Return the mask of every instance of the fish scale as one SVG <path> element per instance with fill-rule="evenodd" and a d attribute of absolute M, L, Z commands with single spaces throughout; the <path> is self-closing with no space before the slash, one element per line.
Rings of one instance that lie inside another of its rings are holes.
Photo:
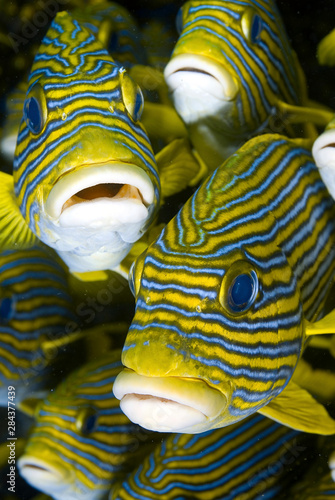
<path fill-rule="evenodd" d="M 143 105 L 143 97 L 140 89 L 127 73 L 126 68 L 137 62 L 146 62 L 140 43 L 140 34 L 133 20 L 126 10 L 114 3 L 102 3 L 85 9 L 57 13 L 35 57 L 28 80 L 28 88 L 18 136 L 13 169 L 15 197 L 24 218 L 32 232 L 47 245 L 54 247 L 73 272 L 83 272 L 114 268 L 120 263 L 136 240 L 145 232 L 158 208 L 160 197 L 160 181 L 152 148 L 144 128 L 139 120 Z M 99 195 L 99 189 L 88 198 L 74 197 L 79 192 L 106 184 L 125 186 L 115 194 Z M 67 189 L 70 193 L 67 201 L 65 193 Z"/>
<path fill-rule="evenodd" d="M 175 380 L 193 380 L 205 382 L 213 391 L 227 396 L 225 416 L 217 416 L 215 426 L 229 425 L 262 408 L 282 392 L 291 378 L 302 352 L 305 340 L 304 325 L 323 316 L 326 299 L 330 293 L 335 270 L 334 253 L 335 249 L 334 203 L 322 182 L 308 150 L 282 136 L 265 135 L 249 141 L 210 176 L 162 232 L 158 238 L 135 263 L 130 275 L 130 282 L 136 298 L 136 312 L 126 340 L 122 360 L 127 369 L 117 380 L 114 389 L 120 399 L 124 395 L 122 377 L 125 381 L 126 400 L 132 393 L 160 395 L 156 383 L 170 384 L 162 397 L 167 398 Z M 248 275 L 255 292 L 250 294 L 250 303 L 237 310 L 231 310 L 233 282 Z M 190 405 L 177 390 L 172 399 Z M 199 432 L 212 427 L 209 422 L 195 429 Z M 131 380 L 144 386 L 132 389 Z M 154 384 L 156 388 L 150 392 L 150 384 Z"/>
<path fill-rule="evenodd" d="M 1 334 L 0 349 L 0 382 L 1 404 L 7 406 L 7 385 L 14 385 L 16 389 L 16 401 L 19 402 L 30 391 L 43 388 L 46 384 L 48 369 L 51 361 L 43 351 L 43 341 L 66 336 L 65 326 L 76 319 L 71 303 L 65 271 L 49 249 L 35 246 L 28 250 L 8 251 L 0 253 L 0 283 L 2 291 L 0 301 Z M 5 300 L 7 305 L 4 310 Z"/>
<path fill-rule="evenodd" d="M 120 351 L 111 351 L 99 359 L 83 365 L 62 382 L 47 398 L 39 403 L 35 412 L 36 422 L 24 452 L 18 462 L 20 473 L 28 482 L 57 499 L 74 498 L 91 500 L 102 498 L 138 464 L 143 456 L 151 451 L 160 438 L 159 434 L 146 433 L 143 429 L 129 421 L 120 409 L 118 401 L 112 393 L 113 382 L 121 369 Z M 35 467 L 39 467 L 39 471 L 35 475 Z"/>
<path fill-rule="evenodd" d="M 288 464 L 292 464 L 299 457 L 301 461 L 313 447 L 312 441 L 305 441 L 306 435 L 284 427 L 257 414 L 228 428 L 211 431 L 194 436 L 185 434 L 172 434 L 148 456 L 144 460 L 142 466 L 132 472 L 120 487 L 111 492 L 109 500 L 158 499 L 172 500 L 183 499 L 214 500 L 231 500 L 238 499 L 249 500 L 259 498 L 277 498 L 280 492 L 284 492 L 292 480 L 291 474 L 297 474 L 299 467 L 296 462 L 289 472 Z"/>
<path fill-rule="evenodd" d="M 190 140 L 202 159 L 211 170 L 217 167 L 251 137 L 261 133 L 283 133 L 291 137 L 300 136 L 316 137 L 316 130 L 312 124 L 328 123 L 333 115 L 332 110 L 322 111 L 308 101 L 305 78 L 296 55 L 292 49 L 275 1 L 237 0 L 191 0 L 184 3 L 177 16 L 176 23 L 180 34 L 164 74 L 176 110 L 186 125 Z"/>

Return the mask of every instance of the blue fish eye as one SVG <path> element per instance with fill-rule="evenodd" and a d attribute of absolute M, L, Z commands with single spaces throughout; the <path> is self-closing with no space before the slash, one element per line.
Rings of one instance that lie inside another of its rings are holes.
<path fill-rule="evenodd" d="M 255 299 L 258 291 L 258 281 L 256 273 L 252 271 L 247 274 L 241 274 L 235 277 L 229 289 L 228 294 L 228 305 L 233 312 L 244 312 L 251 306 Z"/>
<path fill-rule="evenodd" d="M 181 7 L 178 12 L 176 16 L 175 24 L 177 32 L 180 35 L 182 31 L 183 27 L 183 11 L 182 7 Z"/>
<path fill-rule="evenodd" d="M 261 18 L 259 15 L 255 14 L 252 20 L 251 29 L 251 41 L 252 43 L 256 43 L 260 38 L 261 33 L 263 28 L 263 23 Z"/>
<path fill-rule="evenodd" d="M 13 317 L 15 308 L 14 307 L 14 302 L 10 297 L 6 297 L 0 300 L 0 320 L 7 322 Z"/>
<path fill-rule="evenodd" d="M 26 100 L 24 107 L 24 118 L 27 125 L 30 130 L 34 135 L 40 133 L 44 125 L 42 112 L 39 103 L 35 97 L 31 97 Z"/>
<path fill-rule="evenodd" d="M 88 415 L 86 419 L 84 421 L 81 429 L 82 433 L 87 434 L 91 433 L 94 429 L 96 424 L 97 418 L 97 416 L 95 415 Z"/>

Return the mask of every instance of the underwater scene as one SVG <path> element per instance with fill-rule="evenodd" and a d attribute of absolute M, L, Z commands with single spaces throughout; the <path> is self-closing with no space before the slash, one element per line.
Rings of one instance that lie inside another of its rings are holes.
<path fill-rule="evenodd" d="M 334 0 L 316 2 L 273 0 L 119 0 L 0 0 L 0 500 L 335 500 L 335 33 Z"/>

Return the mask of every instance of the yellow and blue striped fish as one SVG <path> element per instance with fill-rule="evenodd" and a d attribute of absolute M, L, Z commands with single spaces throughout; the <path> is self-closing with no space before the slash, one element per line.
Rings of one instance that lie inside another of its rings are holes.
<path fill-rule="evenodd" d="M 202 158 L 209 167 L 215 168 L 250 137 L 263 132 L 294 133 L 287 113 L 294 109 L 296 117 L 303 112 L 296 107 L 307 103 L 306 87 L 303 74 L 297 58 L 290 45 L 281 17 L 273 0 L 205 0 L 189 0 L 182 6 L 176 20 L 180 35 L 170 61 L 165 69 L 165 79 L 170 89 L 176 110 L 187 126 L 191 141 Z M 324 114 L 319 109 L 314 116 L 314 120 Z"/>
<path fill-rule="evenodd" d="M 48 248 L 35 246 L 27 250 L 20 250 L 4 251 L 0 253 L 0 399 L 0 405 L 8 406 L 8 386 L 15 386 L 15 402 L 18 403 L 33 391 L 49 387 L 50 383 L 49 379 L 51 366 L 55 359 L 47 356 L 43 349 L 44 342 L 67 337 L 66 325 L 74 321 L 75 317 L 69 292 L 66 273 L 58 259 Z M 57 355 L 62 358 L 60 350 Z"/>
<path fill-rule="evenodd" d="M 160 184 L 152 148 L 140 120 L 143 104 L 143 97 L 140 88 L 128 75 L 124 65 L 114 61 L 108 51 L 108 43 L 122 43 L 113 39 L 113 30 L 107 28 L 112 21 L 106 14 L 85 17 L 84 9 L 77 15 L 66 12 L 58 13 L 46 35 L 35 58 L 29 77 L 27 94 L 15 152 L 14 167 L 15 199 L 11 195 L 8 200 L 8 211 L 13 210 L 16 202 L 30 230 L 42 241 L 56 250 L 72 271 L 81 272 L 114 268 L 128 252 L 134 242 L 141 237 L 153 219 L 160 200 Z M 112 19 L 118 19 L 111 6 L 110 11 Z M 13 225 L 19 223 L 15 218 Z"/>
<path fill-rule="evenodd" d="M 196 500 L 247 500 L 265 498 L 279 499 L 280 493 L 285 493 L 300 472 L 301 466 L 305 467 L 306 459 L 314 449 L 313 439 L 307 440 L 305 434 L 295 431 L 257 414 L 226 428 L 218 429 L 197 435 L 179 434 L 171 434 L 146 457 L 140 467 L 136 468 L 123 482 L 120 487 L 111 492 L 109 500 L 161 500 L 191 499 Z"/>
<path fill-rule="evenodd" d="M 122 368 L 120 359 L 121 351 L 114 351 L 102 358 L 83 366 L 68 377 L 43 401 L 36 408 L 36 422 L 24 452 L 18 461 L 19 472 L 30 484 L 58 500 L 80 499 L 93 500 L 104 498 L 113 485 L 124 478 L 139 462 L 143 455 L 150 452 L 160 436 L 146 432 L 128 420 L 119 407 L 119 403 L 113 394 L 112 389 L 115 378 Z"/>
<path fill-rule="evenodd" d="M 264 135 L 250 140 L 207 179 L 162 232 L 156 240 L 136 261 L 130 273 L 130 285 L 136 298 L 136 312 L 124 346 L 122 361 L 126 368 L 118 377 L 114 386 L 115 395 L 121 400 L 121 407 L 130 419 L 151 430 L 196 433 L 234 423 L 258 411 L 296 429 L 327 434 L 335 433 L 335 423 L 324 409 L 292 377 L 302 352 L 307 335 L 334 330 L 334 316 L 315 322 L 325 314 L 324 307 L 331 290 L 335 272 L 335 206 L 325 187 L 309 152 L 296 141 L 277 135 Z"/>

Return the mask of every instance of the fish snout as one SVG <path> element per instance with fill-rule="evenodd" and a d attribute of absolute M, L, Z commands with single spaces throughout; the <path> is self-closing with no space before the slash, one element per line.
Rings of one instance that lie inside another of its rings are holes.
<path fill-rule="evenodd" d="M 69 479 L 70 474 L 66 471 L 65 467 L 61 468 L 50 464 L 46 461 L 28 453 L 21 456 L 18 461 L 18 468 L 21 476 L 31 485 L 41 491 L 51 495 L 56 499 L 64 498 L 64 495 L 71 481 Z"/>
<path fill-rule="evenodd" d="M 239 89 L 238 84 L 235 79 L 225 67 L 205 56 L 192 54 L 181 54 L 172 58 L 164 70 L 164 76 L 170 91 L 172 92 L 174 104 L 177 111 L 186 123 L 190 123 L 199 119 L 205 116 L 209 116 L 217 113 L 218 108 L 227 107 L 231 101 L 235 99 Z"/>
<path fill-rule="evenodd" d="M 129 164 L 107 163 L 87 166 L 83 166 L 61 176 L 53 186 L 45 202 L 45 208 L 49 217 L 63 227 L 84 227 L 97 228 L 103 226 L 108 226 L 114 230 L 122 228 L 126 223 L 143 223 L 149 216 L 155 201 L 155 192 L 154 187 L 148 175 L 139 167 Z"/>
<path fill-rule="evenodd" d="M 120 401 L 120 408 L 130 420 L 149 430 L 161 432 L 200 433 L 216 427 L 222 420 L 222 414 L 226 411 L 228 404 L 228 397 L 217 389 L 211 387 L 204 381 L 191 378 L 167 377 L 149 377 L 138 374 L 125 368 L 116 378 L 113 389 L 114 394 Z"/>

